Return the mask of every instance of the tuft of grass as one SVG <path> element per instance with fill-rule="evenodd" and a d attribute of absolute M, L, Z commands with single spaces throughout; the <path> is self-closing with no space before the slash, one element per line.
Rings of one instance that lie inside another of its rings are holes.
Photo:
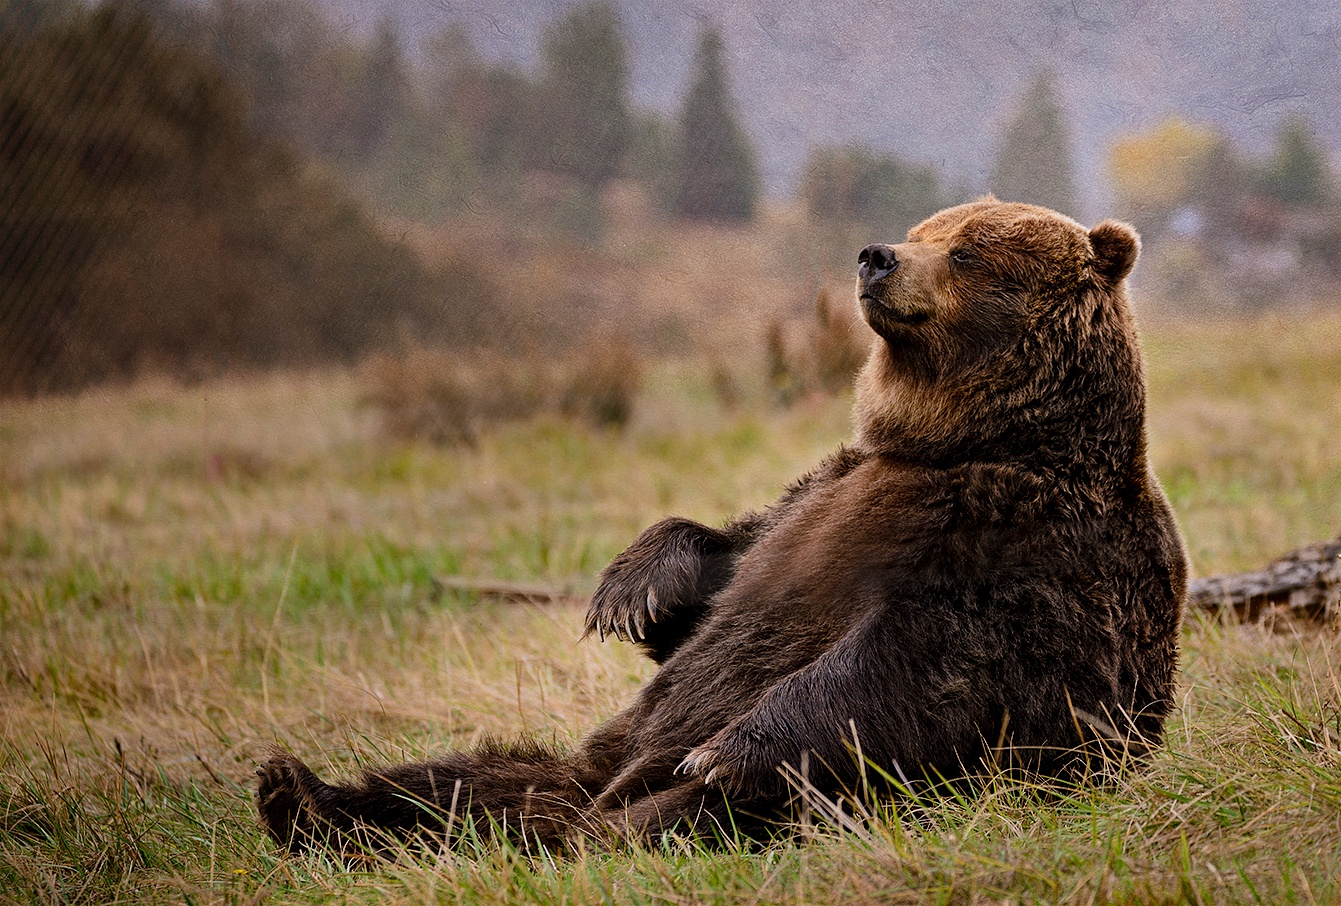
<path fill-rule="evenodd" d="M 476 443 L 482 423 L 525 418 L 537 413 L 544 403 L 545 384 L 537 369 L 526 367 L 526 362 L 507 363 L 494 354 L 479 352 L 467 360 L 440 350 L 414 347 L 399 353 L 382 353 L 366 361 L 360 374 L 366 387 L 365 401 L 379 412 L 385 432 L 395 440 L 422 440 L 441 445 Z"/>
<path fill-rule="evenodd" d="M 254 761 L 269 743 L 284 743 L 331 779 L 351 776 L 360 764 L 418 758 L 494 735 L 530 732 L 569 746 L 628 701 L 653 668 L 622 644 L 579 643 L 581 607 L 497 603 L 437 589 L 432 577 L 464 573 L 590 589 L 600 568 L 647 524 L 672 512 L 711 522 L 764 503 L 849 434 L 847 400 L 812 394 L 788 409 L 759 407 L 763 392 L 720 406 L 708 367 L 651 362 L 633 414 L 618 434 L 570 417 L 484 421 L 473 445 L 383 444 L 380 420 L 360 404 L 366 377 L 337 371 L 237 379 L 188 388 L 156 383 L 0 406 L 0 900 L 19 902 L 570 902 L 1309 903 L 1341 900 L 1341 635 L 1309 625 L 1243 626 L 1192 615 L 1184 632 L 1181 694 L 1164 749 L 1114 786 L 1047 791 L 992 780 L 974 797 L 880 806 L 847 828 L 819 822 L 773 844 L 709 850 L 689 842 L 534 859 L 503 847 L 421 855 L 369 870 L 319 856 L 282 860 L 257 826 L 250 797 Z M 1148 326 L 1152 460 L 1169 488 L 1200 573 L 1256 566 L 1285 548 L 1336 533 L 1341 477 L 1341 321 L 1329 314 L 1302 319 Z"/>
<path fill-rule="evenodd" d="M 597 427 L 624 427 L 632 418 L 642 376 L 643 367 L 630 342 L 624 338 L 603 336 L 568 363 L 561 378 L 558 405 L 559 411 L 568 416 L 580 418 Z"/>
<path fill-rule="evenodd" d="M 814 308 L 814 317 L 809 338 L 809 369 L 813 374 L 814 385 L 823 391 L 833 393 L 845 391 L 851 387 L 854 378 L 865 362 L 870 352 L 870 332 L 845 309 L 836 309 L 827 288 L 821 288 L 817 295 Z"/>

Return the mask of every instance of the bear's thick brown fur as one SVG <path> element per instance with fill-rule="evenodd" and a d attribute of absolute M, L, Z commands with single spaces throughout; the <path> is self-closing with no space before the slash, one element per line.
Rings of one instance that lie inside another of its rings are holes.
<path fill-rule="evenodd" d="M 1090 231 L 1046 209 L 986 199 L 943 211 L 912 230 L 904 244 L 867 246 L 859 258 L 858 299 L 876 340 L 858 384 L 856 438 L 787 490 L 773 506 L 716 530 L 681 518 L 654 524 L 606 568 L 590 605 L 586 631 L 629 637 L 661 665 L 630 706 L 567 755 L 530 743 L 495 745 L 422 763 L 367 771 L 357 784 L 326 785 L 291 755 L 278 753 L 259 770 L 258 806 L 269 833 L 294 850 L 326 837 L 338 845 L 425 832 L 450 835 L 465 822 L 523 843 L 553 846 L 585 834 L 657 835 L 671 829 L 761 832 L 787 816 L 798 773 L 819 793 L 836 794 L 882 775 L 907 781 L 968 776 L 992 764 L 1063 776 L 1147 750 L 1159 742 L 1172 703 L 1186 566 L 1175 521 L 1147 462 L 1142 364 L 1123 283 L 1138 254 L 1137 236 L 1128 226 L 1106 221 Z"/>

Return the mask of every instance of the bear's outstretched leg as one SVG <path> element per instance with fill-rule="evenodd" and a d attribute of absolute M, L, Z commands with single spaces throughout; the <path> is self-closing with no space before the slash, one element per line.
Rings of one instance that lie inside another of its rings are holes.
<path fill-rule="evenodd" d="M 286 753 L 276 750 L 271 757 L 257 769 L 258 783 L 256 802 L 262 824 L 273 839 L 292 853 L 296 853 L 318 842 L 319 837 L 328 836 L 333 830 L 324 826 L 319 831 L 314 822 L 316 811 L 307 802 L 306 789 L 316 785 L 303 772 L 310 773 L 302 762 Z"/>
<path fill-rule="evenodd" d="M 315 776 L 298 757 L 277 750 L 258 770 L 257 808 L 269 835 L 291 852 L 324 845 L 346 853 L 377 851 L 420 835 L 457 840 L 470 827 L 480 836 L 502 835 L 520 847 L 557 846 L 587 819 L 586 811 L 603 779 L 581 759 L 563 755 L 532 742 L 503 745 L 492 741 L 469 753 L 454 753 L 431 761 L 369 770 L 354 784 L 327 784 Z"/>

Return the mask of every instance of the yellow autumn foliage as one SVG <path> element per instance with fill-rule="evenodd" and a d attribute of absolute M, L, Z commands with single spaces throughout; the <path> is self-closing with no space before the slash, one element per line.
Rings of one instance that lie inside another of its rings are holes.
<path fill-rule="evenodd" d="M 1148 131 L 1121 138 L 1114 143 L 1109 153 L 1109 169 L 1117 194 L 1125 206 L 1171 210 L 1185 203 L 1194 195 L 1209 161 L 1224 146 L 1224 139 L 1215 129 L 1172 116 Z"/>

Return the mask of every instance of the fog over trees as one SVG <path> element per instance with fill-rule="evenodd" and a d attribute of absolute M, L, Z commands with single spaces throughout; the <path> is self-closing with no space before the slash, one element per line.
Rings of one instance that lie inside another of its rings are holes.
<path fill-rule="evenodd" d="M 1035 78 L 1019 101 L 1001 139 L 990 183 L 991 190 L 1002 200 L 1024 200 L 1072 215 L 1077 213 L 1077 196 L 1073 180 L 1073 169 L 1067 118 L 1058 97 L 1055 74 L 1050 70 L 1044 70 Z"/>
<path fill-rule="evenodd" d="M 802 178 L 806 157 L 816 146 L 865 145 L 939 167 L 946 181 L 973 190 L 987 189 L 1000 137 L 1019 100 L 1042 67 L 1056 71 L 1058 97 L 1068 116 L 1081 214 L 1102 215 L 1113 197 L 1105 166 L 1105 149 L 1117 136 L 1153 126 L 1172 113 L 1213 124 L 1254 154 L 1269 149 L 1281 117 L 1295 111 L 1309 118 L 1326 148 L 1341 149 L 1341 121 L 1331 110 L 1341 91 L 1341 8 L 1327 0 L 1172 0 L 1163 4 L 1054 0 L 1005 5 L 985 0 L 957 0 L 953 4 L 836 1 L 813 6 L 758 0 L 706 6 L 686 0 L 623 0 L 618 5 L 629 39 L 631 94 L 634 104 L 667 113 L 675 110 L 689 83 L 700 22 L 709 18 L 721 31 L 743 122 L 758 148 L 765 189 L 773 197 L 791 194 Z M 370 29 L 381 9 L 395 11 L 413 44 L 450 21 L 464 24 L 484 57 L 532 65 L 541 33 L 558 5 L 506 0 L 469 4 L 433 4 L 412 0 L 324 0 L 355 29 Z"/>
<path fill-rule="evenodd" d="M 1333 165 L 1341 134 L 1332 106 L 1341 89 L 1341 8 L 1313 0 L 1124 5 L 1052 0 L 1002 8 L 983 0 L 881 6 L 839 0 L 821 10 L 756 0 L 703 9 L 681 0 L 602 0 L 541 4 L 502 0 L 471 4 L 336 0 L 106 0 L 98 4 L 0 0 L 0 310 L 0 393 L 66 389 L 161 368 L 192 377 L 229 368 L 353 360 L 406 334 L 463 347 L 492 341 L 483 326 L 518 325 L 517 250 L 544 247 L 569 266 L 590 256 L 585 278 L 539 269 L 537 254 L 521 254 L 532 301 L 553 313 L 543 339 L 553 341 L 594 309 L 565 295 L 565 280 L 598 283 L 622 263 L 617 221 L 675 236 L 702 226 L 762 232 L 768 210 L 808 218 L 794 244 L 795 280 L 821 280 L 851 263 L 850 247 L 898 235 L 935 209 L 986 192 L 1058 208 L 1085 221 L 1112 214 L 1131 218 L 1148 240 L 1145 273 L 1170 285 L 1169 298 L 1213 298 L 1229 306 L 1262 305 L 1288 275 L 1341 282 L 1341 214 Z M 414 232 L 438 237 L 415 250 L 396 238 Z"/>

